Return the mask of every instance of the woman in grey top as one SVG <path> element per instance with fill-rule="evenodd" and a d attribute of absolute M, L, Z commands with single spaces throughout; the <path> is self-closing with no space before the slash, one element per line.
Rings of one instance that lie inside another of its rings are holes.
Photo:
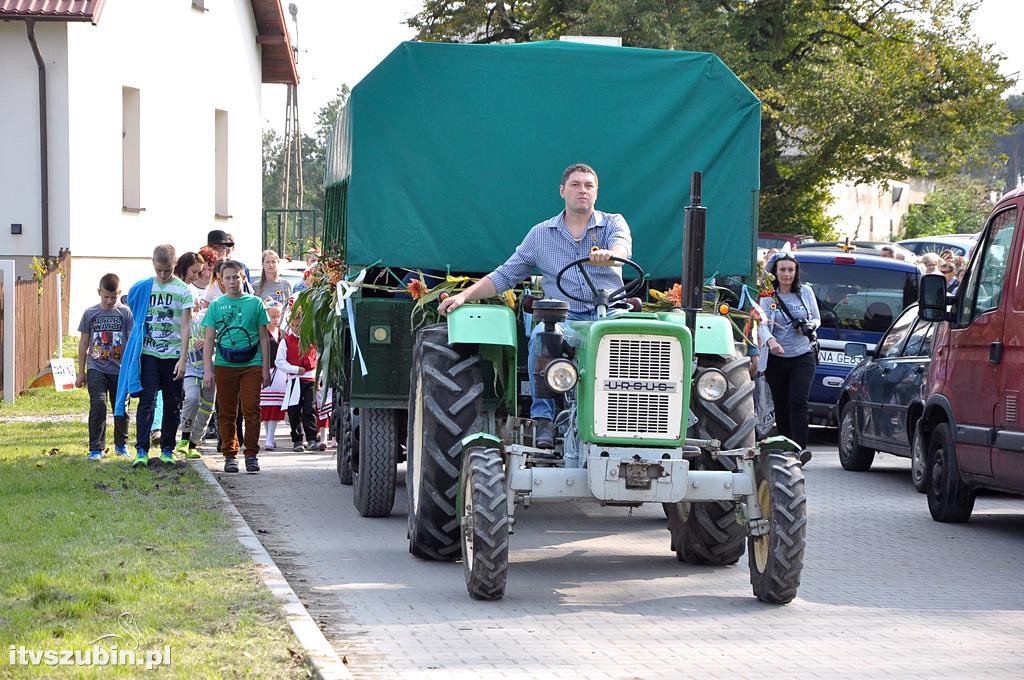
<path fill-rule="evenodd" d="M 779 433 L 793 440 L 804 449 L 808 443 L 808 401 L 811 383 L 816 369 L 816 359 L 810 337 L 820 324 L 820 315 L 815 296 L 810 287 L 800 283 L 799 264 L 792 254 L 782 253 L 771 262 L 769 270 L 775 278 L 775 296 L 762 298 L 761 305 L 765 321 L 760 331 L 764 337 L 768 355 L 765 377 L 771 390 Z"/>
<path fill-rule="evenodd" d="M 280 303 L 282 306 L 286 304 L 292 292 L 289 282 L 279 276 L 279 255 L 273 250 L 268 249 L 262 253 L 262 273 L 255 285 L 254 294 L 262 300 Z"/>

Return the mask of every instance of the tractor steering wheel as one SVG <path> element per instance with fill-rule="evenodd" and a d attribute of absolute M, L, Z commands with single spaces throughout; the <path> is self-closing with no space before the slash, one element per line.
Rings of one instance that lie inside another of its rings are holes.
<path fill-rule="evenodd" d="M 584 265 L 592 264 L 589 257 L 579 259 L 569 263 L 559 271 L 556 277 L 555 284 L 558 290 L 569 299 L 582 303 L 595 306 L 603 305 L 607 306 L 632 296 L 639 291 L 644 282 L 646 274 L 641 267 L 629 259 L 612 256 L 610 260 L 630 266 L 638 274 L 637 278 L 610 292 L 597 289 Z M 562 280 L 567 271 L 573 268 L 577 268 L 593 294 L 591 299 L 582 299 L 567 292 L 562 285 Z"/>

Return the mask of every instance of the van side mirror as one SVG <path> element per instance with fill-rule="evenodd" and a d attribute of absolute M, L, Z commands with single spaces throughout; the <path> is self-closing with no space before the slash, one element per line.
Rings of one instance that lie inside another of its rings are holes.
<path fill-rule="evenodd" d="M 945 320 L 947 307 L 946 278 L 940 274 L 926 274 L 920 278 L 918 301 L 918 317 L 922 320 L 932 322 L 939 322 Z"/>
<path fill-rule="evenodd" d="M 844 345 L 844 352 L 847 356 L 855 358 L 864 358 L 868 353 L 868 349 L 865 343 L 849 342 Z"/>

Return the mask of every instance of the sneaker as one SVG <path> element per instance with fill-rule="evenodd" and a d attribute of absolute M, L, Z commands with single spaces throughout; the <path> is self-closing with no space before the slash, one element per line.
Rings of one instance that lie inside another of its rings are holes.
<path fill-rule="evenodd" d="M 224 465 L 224 473 L 237 473 L 239 470 L 237 462 L 235 458 L 226 458 Z"/>
<path fill-rule="evenodd" d="M 138 450 L 136 456 L 131 465 L 133 468 L 140 467 L 148 467 L 149 457 L 148 451 Z"/>
<path fill-rule="evenodd" d="M 129 455 L 126 446 L 115 446 L 115 452 L 117 456 L 122 456 L 126 457 Z"/>
<path fill-rule="evenodd" d="M 326 451 L 326 445 L 318 441 L 311 441 L 306 444 L 306 449 L 312 452 L 317 451 Z"/>
<path fill-rule="evenodd" d="M 246 471 L 252 473 L 256 473 L 260 471 L 260 468 L 257 456 L 245 456 L 245 465 Z"/>
<path fill-rule="evenodd" d="M 174 450 L 163 450 L 159 458 L 160 462 L 165 464 L 172 465 L 175 463 Z"/>
<path fill-rule="evenodd" d="M 95 461 L 101 460 L 103 457 L 103 452 L 99 450 L 91 450 L 88 454 L 88 460 Z"/>
<path fill-rule="evenodd" d="M 812 453 L 809 449 L 805 449 L 798 454 L 798 458 L 803 466 L 808 464 L 812 458 Z"/>
<path fill-rule="evenodd" d="M 300 453 L 305 451 L 305 450 L 304 446 L 300 443 L 294 445 L 293 451 L 297 453 Z"/>
<path fill-rule="evenodd" d="M 276 449 L 276 442 L 273 440 L 271 440 L 266 442 L 263 448 L 267 451 L 272 451 Z"/>
<path fill-rule="evenodd" d="M 186 456 L 189 448 L 189 441 L 186 439 L 181 439 L 174 448 L 174 452 L 182 456 Z"/>
<path fill-rule="evenodd" d="M 192 460 L 196 459 L 200 459 L 202 457 L 199 451 L 195 447 L 190 447 L 186 454 L 186 459 Z"/>

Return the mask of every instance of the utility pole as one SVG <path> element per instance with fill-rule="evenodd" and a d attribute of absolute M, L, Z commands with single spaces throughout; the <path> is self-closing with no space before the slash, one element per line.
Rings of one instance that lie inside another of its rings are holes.
<path fill-rule="evenodd" d="M 284 141 L 284 183 L 282 195 L 281 208 L 286 210 L 292 207 L 292 199 L 294 195 L 294 207 L 301 209 L 304 203 L 303 158 L 297 91 L 297 85 L 289 83 L 287 89 Z M 295 43 L 291 46 L 297 65 L 298 59 L 298 34 L 297 17 L 298 9 L 296 3 L 290 3 L 288 7 L 294 25 Z M 285 242 L 279 242 L 278 247 L 282 250 L 281 255 L 285 256 Z M 292 194 L 292 184 L 293 170 L 295 178 L 295 192 Z M 279 226 L 278 233 L 283 233 Z M 290 230 L 284 229 L 285 235 Z M 286 225 L 288 218 L 285 212 Z"/>

